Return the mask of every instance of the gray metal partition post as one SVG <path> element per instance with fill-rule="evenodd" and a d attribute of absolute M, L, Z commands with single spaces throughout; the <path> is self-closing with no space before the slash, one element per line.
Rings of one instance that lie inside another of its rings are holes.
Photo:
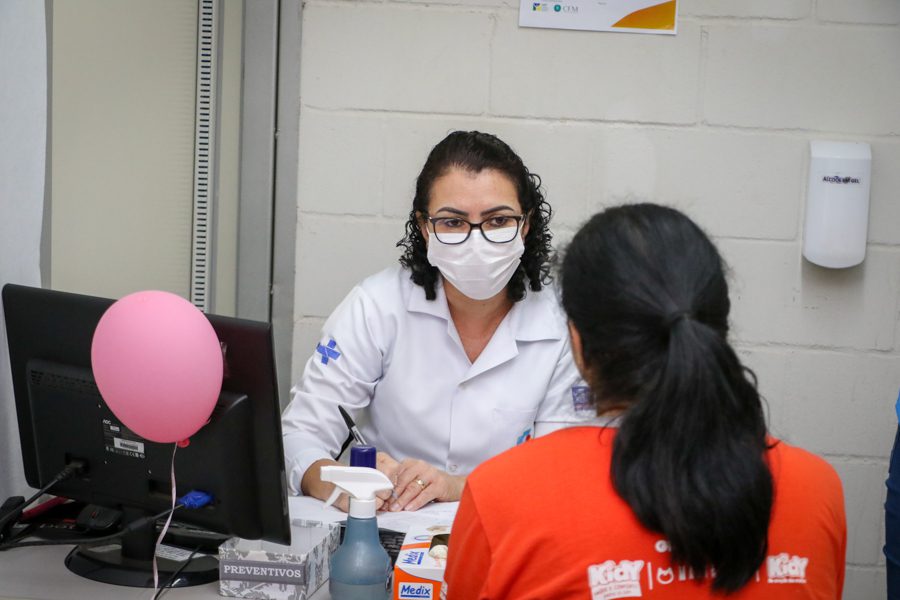
<path fill-rule="evenodd" d="M 297 0 L 258 0 L 244 3 L 243 84 L 242 97 L 240 198 L 238 243 L 237 316 L 260 320 L 269 320 L 273 323 L 280 396 L 283 403 L 287 401 L 290 384 L 293 323 L 298 135 L 299 123 L 299 68 L 301 3 Z"/>

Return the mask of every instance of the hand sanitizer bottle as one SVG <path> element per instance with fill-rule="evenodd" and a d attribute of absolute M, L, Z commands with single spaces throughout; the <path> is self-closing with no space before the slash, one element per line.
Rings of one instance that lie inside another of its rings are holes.
<path fill-rule="evenodd" d="M 334 483 L 337 488 L 325 504 L 329 505 L 335 501 L 341 492 L 349 494 L 349 512 L 344 540 L 331 559 L 329 590 L 332 600 L 388 600 L 391 594 L 392 572 L 390 558 L 379 542 L 375 494 L 379 491 L 392 489 L 393 485 L 386 475 L 375 469 L 366 467 L 346 467 L 328 466 L 321 469 L 321 480 Z"/>

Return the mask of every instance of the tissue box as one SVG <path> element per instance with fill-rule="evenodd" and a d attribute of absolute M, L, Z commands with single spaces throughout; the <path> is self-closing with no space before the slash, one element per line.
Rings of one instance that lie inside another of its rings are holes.
<path fill-rule="evenodd" d="M 449 544 L 450 525 L 433 525 L 426 527 L 414 527 L 409 530 L 400 549 L 394 569 L 393 600 L 438 600 L 441 596 L 446 559 L 433 556 L 430 552 L 433 546 Z"/>
<path fill-rule="evenodd" d="M 288 546 L 262 541 L 233 538 L 220 545 L 219 555 L 220 595 L 233 597 L 272 600 L 307 600 L 328 578 L 330 558 L 339 545 L 339 525 L 333 523 L 325 525 L 315 521 L 293 520 L 291 531 L 292 544 Z"/>

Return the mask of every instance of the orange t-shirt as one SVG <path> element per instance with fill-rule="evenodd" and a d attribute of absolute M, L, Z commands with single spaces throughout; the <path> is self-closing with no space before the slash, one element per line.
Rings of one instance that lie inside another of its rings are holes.
<path fill-rule="evenodd" d="M 583 427 L 563 430 L 529 442 L 485 462 L 469 476 L 452 532 L 445 578 L 449 600 L 511 598 L 609 600 L 620 598 L 724 598 L 712 592 L 708 580 L 694 579 L 688 569 L 671 565 L 668 544 L 661 534 L 646 530 L 614 490 L 609 473 L 615 428 Z M 768 458 L 774 481 L 775 497 L 769 531 L 767 557 L 750 583 L 727 599 L 733 600 L 840 599 L 843 588 L 846 527 L 841 483 L 834 469 L 823 460 L 803 450 L 774 440 Z"/>

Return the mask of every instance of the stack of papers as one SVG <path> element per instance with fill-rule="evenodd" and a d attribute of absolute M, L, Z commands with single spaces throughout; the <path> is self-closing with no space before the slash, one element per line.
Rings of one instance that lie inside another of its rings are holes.
<path fill-rule="evenodd" d="M 411 527 L 425 527 L 438 523 L 451 524 L 455 516 L 459 502 L 434 502 L 416 511 L 380 512 L 377 516 L 379 528 L 407 533 Z M 326 507 L 323 501 L 310 497 L 298 496 L 290 496 L 289 501 L 290 519 L 297 520 L 318 521 L 323 523 L 342 522 L 346 520 L 347 514 L 331 506 Z"/>

